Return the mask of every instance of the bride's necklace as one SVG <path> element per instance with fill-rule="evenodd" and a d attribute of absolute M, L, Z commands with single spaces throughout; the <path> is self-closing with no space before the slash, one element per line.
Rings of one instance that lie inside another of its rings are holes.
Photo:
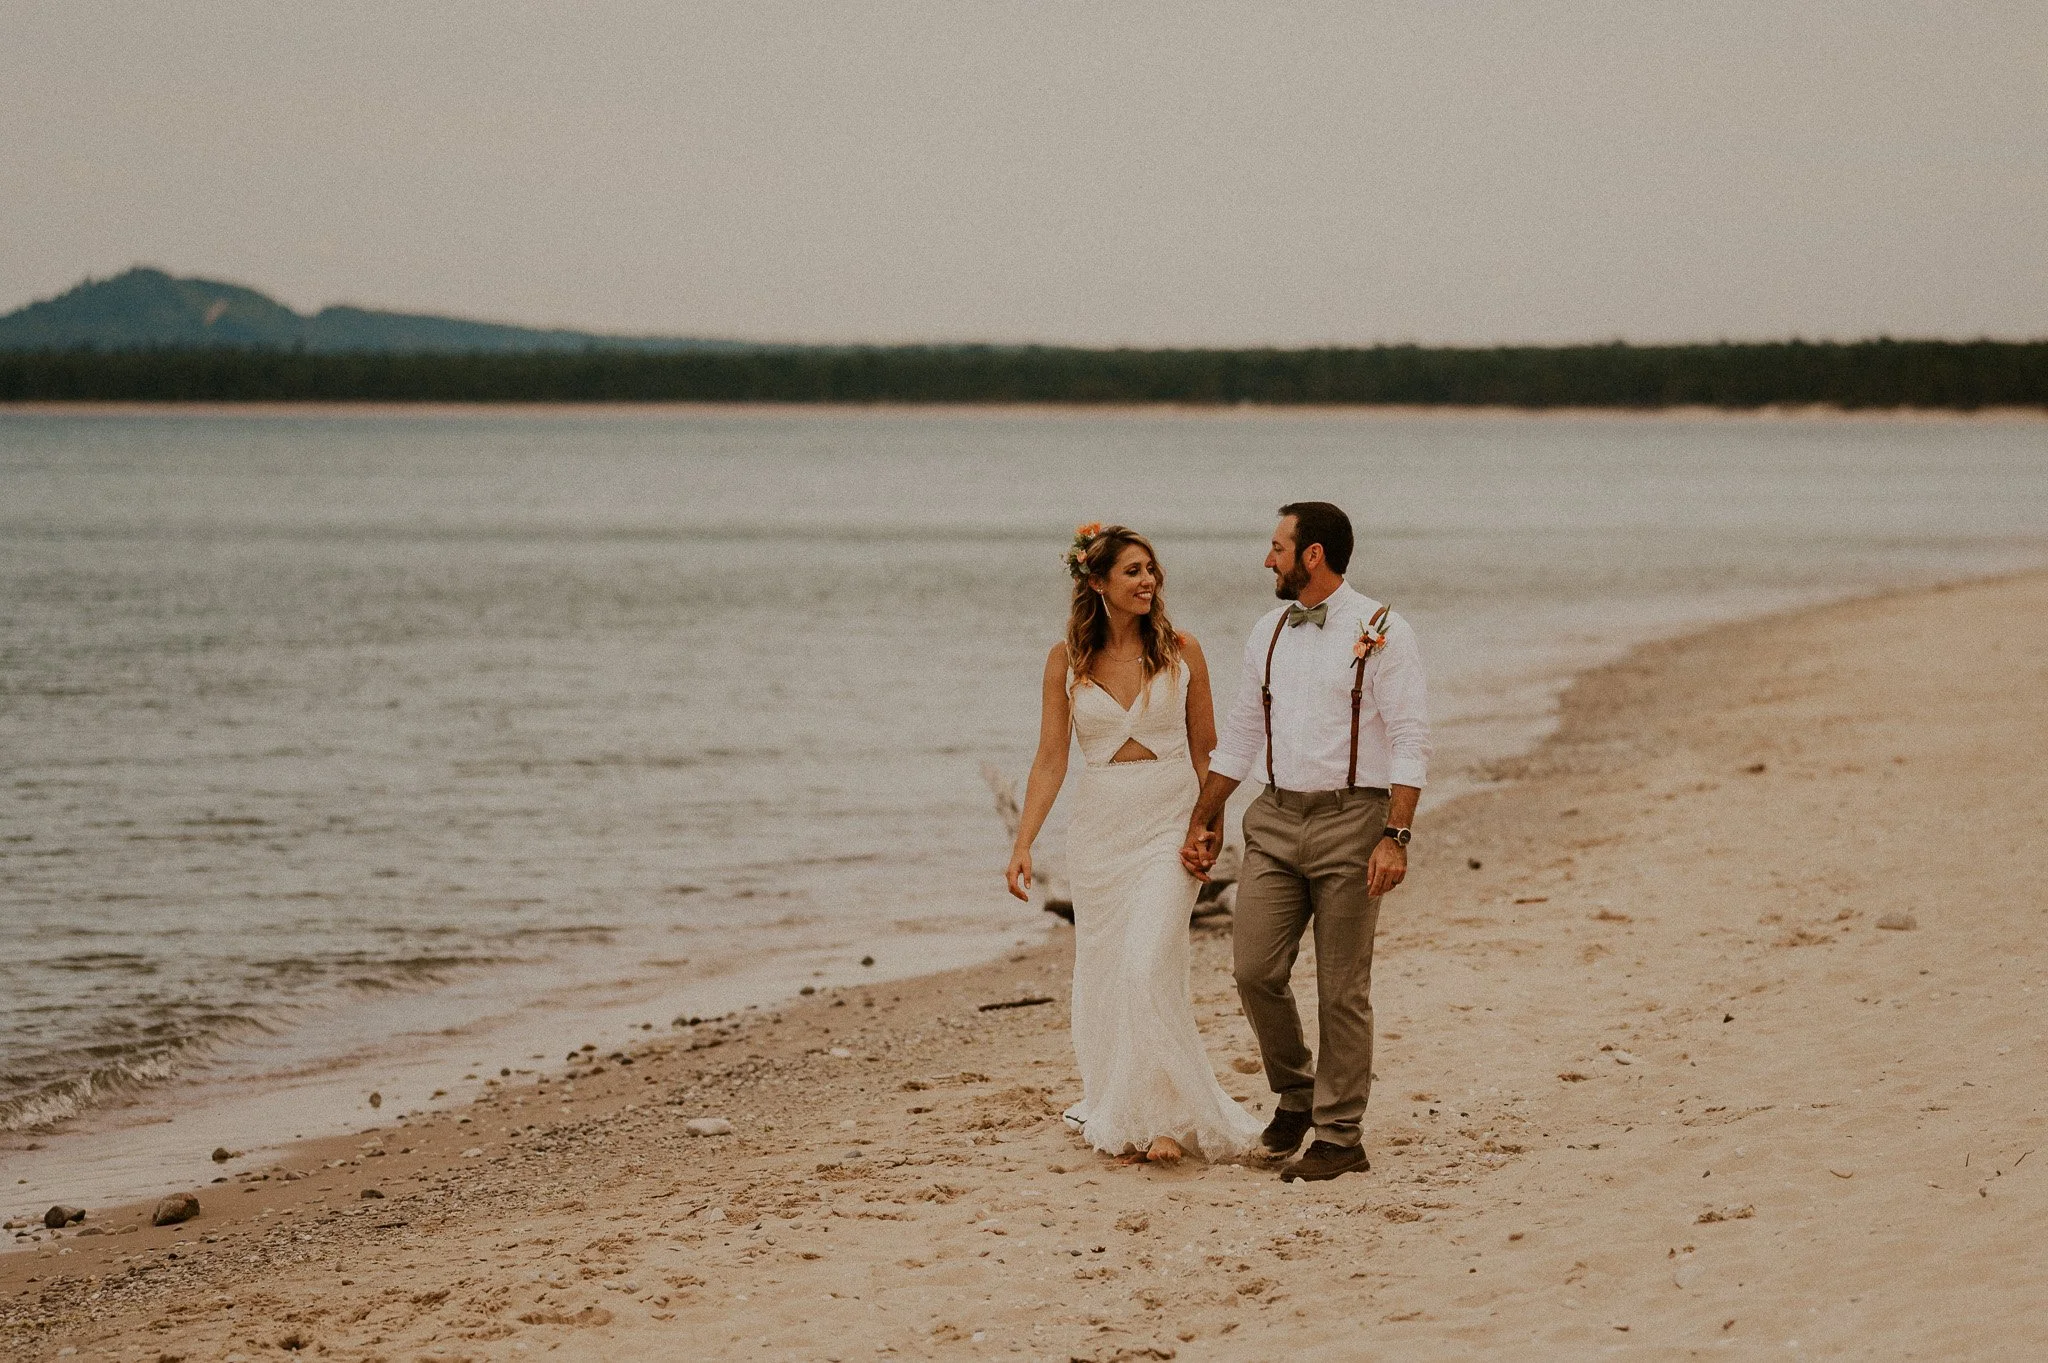
<path fill-rule="evenodd" d="M 1106 660 L 1119 662 L 1136 661 L 1143 657 L 1144 653 L 1142 645 L 1137 651 L 1127 655 L 1119 655 L 1110 653 L 1105 650 L 1100 655 Z"/>

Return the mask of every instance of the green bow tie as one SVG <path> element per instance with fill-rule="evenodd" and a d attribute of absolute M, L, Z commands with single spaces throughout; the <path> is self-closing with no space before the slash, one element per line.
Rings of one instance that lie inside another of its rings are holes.
<path fill-rule="evenodd" d="M 1312 623 L 1320 629 L 1324 626 L 1328 612 L 1328 603 L 1326 602 L 1312 608 L 1304 607 L 1297 603 L 1289 606 L 1287 613 L 1287 627 L 1297 627 L 1304 623 Z"/>

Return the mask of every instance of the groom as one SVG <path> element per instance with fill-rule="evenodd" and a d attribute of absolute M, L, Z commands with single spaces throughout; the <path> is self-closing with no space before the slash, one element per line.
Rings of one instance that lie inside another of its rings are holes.
<path fill-rule="evenodd" d="M 1346 513 L 1328 502 L 1299 502 L 1282 507 L 1265 566 L 1274 572 L 1276 595 L 1289 604 L 1260 619 L 1247 643 L 1238 693 L 1211 759 L 1181 854 L 1188 871 L 1203 879 L 1216 859 L 1225 800 L 1256 767 L 1266 786 L 1244 815 L 1245 855 L 1234 912 L 1234 973 L 1278 1106 L 1261 1140 L 1276 1157 L 1293 1155 L 1312 1126 L 1316 1139 L 1281 1169 L 1282 1180 L 1323 1180 L 1369 1166 L 1360 1131 L 1372 1077 L 1373 1021 L 1368 992 L 1379 899 L 1405 878 L 1410 827 L 1431 752 L 1422 665 L 1413 632 L 1401 617 L 1350 587 L 1343 577 L 1354 543 Z M 1315 933 L 1320 1059 L 1309 1055 L 1290 981 L 1302 935 L 1312 925 Z"/>

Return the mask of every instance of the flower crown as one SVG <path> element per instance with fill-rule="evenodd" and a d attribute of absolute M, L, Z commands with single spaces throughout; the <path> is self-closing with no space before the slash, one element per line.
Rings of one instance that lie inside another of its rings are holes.
<path fill-rule="evenodd" d="M 1104 526 L 1097 521 L 1077 526 L 1071 545 L 1062 555 L 1062 560 L 1072 578 L 1077 581 L 1084 581 L 1088 575 L 1086 564 L 1087 552 L 1093 540 L 1102 533 Z"/>

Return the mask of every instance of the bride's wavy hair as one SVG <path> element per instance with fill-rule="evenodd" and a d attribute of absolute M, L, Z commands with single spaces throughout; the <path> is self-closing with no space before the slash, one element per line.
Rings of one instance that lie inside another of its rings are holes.
<path fill-rule="evenodd" d="M 1109 618 L 1106 602 L 1094 583 L 1106 579 L 1127 547 L 1140 547 L 1153 561 L 1157 583 L 1151 609 L 1138 623 L 1142 646 L 1142 679 L 1147 687 L 1156 674 L 1175 665 L 1181 657 L 1179 638 L 1168 617 L 1165 601 L 1166 574 L 1151 543 L 1140 533 L 1120 525 L 1109 525 L 1098 530 L 1074 550 L 1069 564 L 1074 580 L 1066 637 L 1066 654 L 1075 687 L 1090 679 L 1092 660 L 1107 645 Z"/>

